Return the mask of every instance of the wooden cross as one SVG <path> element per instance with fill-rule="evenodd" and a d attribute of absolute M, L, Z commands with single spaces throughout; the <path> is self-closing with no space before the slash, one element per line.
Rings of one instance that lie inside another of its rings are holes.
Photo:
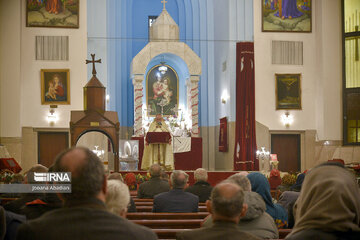
<path fill-rule="evenodd" d="M 91 54 L 92 60 L 86 60 L 86 64 L 91 63 L 93 64 L 93 68 L 92 72 L 93 76 L 95 76 L 97 72 L 96 73 L 95 67 L 95 63 L 101 63 L 101 59 L 95 60 L 95 54 Z"/>
<path fill-rule="evenodd" d="M 164 7 L 163 6 L 164 11 L 166 9 L 165 4 L 168 2 L 166 0 L 162 0 L 161 3 L 163 3 Z"/>

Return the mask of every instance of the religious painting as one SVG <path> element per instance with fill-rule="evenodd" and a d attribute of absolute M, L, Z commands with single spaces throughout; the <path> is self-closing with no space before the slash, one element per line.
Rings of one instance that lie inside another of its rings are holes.
<path fill-rule="evenodd" d="M 312 12 L 311 8 L 312 0 L 262 0 L 262 32 L 312 32 L 312 22 L 311 18 Z"/>
<path fill-rule="evenodd" d="M 219 152 L 226 152 L 228 151 L 227 134 L 227 117 L 225 117 L 220 119 L 220 125 L 219 142 Z"/>
<path fill-rule="evenodd" d="M 146 102 L 148 109 L 148 116 L 155 116 L 156 114 L 160 114 L 164 116 L 172 116 L 177 115 L 177 111 L 179 99 L 179 79 L 177 74 L 174 69 L 167 65 L 157 65 L 152 68 L 149 71 L 146 78 Z"/>
<path fill-rule="evenodd" d="M 300 110 L 301 108 L 301 74 L 276 74 L 276 108 L 277 110 L 288 109 L 296 109 Z"/>
<path fill-rule="evenodd" d="M 26 0 L 26 27 L 43 27 L 66 28 L 79 28 L 79 4 L 80 0 Z"/>
<path fill-rule="evenodd" d="M 60 105 L 58 104 L 65 105 L 70 104 L 70 78 L 69 69 L 41 69 L 41 103 L 44 105 L 49 104 Z"/>

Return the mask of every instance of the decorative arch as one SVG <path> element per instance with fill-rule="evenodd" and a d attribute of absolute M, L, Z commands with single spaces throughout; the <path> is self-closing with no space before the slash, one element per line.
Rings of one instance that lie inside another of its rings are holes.
<path fill-rule="evenodd" d="M 133 58 L 130 71 L 134 88 L 134 128 L 135 136 L 138 137 L 144 136 L 143 125 L 143 118 L 142 114 L 144 91 L 143 83 L 145 80 L 147 69 L 153 59 L 160 55 L 173 55 L 181 59 L 183 63 L 185 63 L 189 76 L 189 81 L 187 81 L 187 94 L 189 110 L 191 111 L 192 129 L 192 136 L 199 136 L 199 119 L 198 115 L 199 95 L 199 82 L 202 69 L 200 57 L 186 44 L 182 42 L 170 42 L 154 41 L 149 43 Z"/>

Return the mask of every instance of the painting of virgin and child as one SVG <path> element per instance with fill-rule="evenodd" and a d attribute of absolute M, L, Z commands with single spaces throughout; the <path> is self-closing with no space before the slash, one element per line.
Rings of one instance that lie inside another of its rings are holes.
<path fill-rule="evenodd" d="M 41 89 L 42 95 L 41 93 L 42 104 L 70 104 L 70 89 L 69 80 L 70 82 L 69 75 L 69 69 L 41 69 Z"/>
<path fill-rule="evenodd" d="M 164 116 L 170 116 L 177 115 L 178 97 L 179 96 L 178 89 L 179 89 L 178 84 L 179 80 L 176 71 L 169 66 L 166 66 L 168 71 L 164 72 L 160 72 L 159 65 L 154 67 L 148 72 L 146 82 L 147 83 L 146 88 L 147 97 L 146 98 L 147 104 L 149 111 L 148 116 L 154 116 L 157 114 L 161 114 Z"/>
<path fill-rule="evenodd" d="M 311 0 L 262 0 L 262 31 L 265 32 L 311 32 Z"/>

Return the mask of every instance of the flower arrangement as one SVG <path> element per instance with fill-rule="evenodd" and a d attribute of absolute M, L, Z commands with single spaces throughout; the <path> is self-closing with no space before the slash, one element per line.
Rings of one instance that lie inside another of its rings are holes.
<path fill-rule="evenodd" d="M 289 174 L 285 174 L 282 178 L 282 185 L 285 185 L 290 186 L 294 184 L 295 184 L 297 176 L 297 174 L 295 173 L 287 173 Z"/>
<path fill-rule="evenodd" d="M 4 170 L 0 172 L 0 183 L 2 183 L 9 184 L 12 180 L 15 174 L 15 173 L 9 170 Z"/>

